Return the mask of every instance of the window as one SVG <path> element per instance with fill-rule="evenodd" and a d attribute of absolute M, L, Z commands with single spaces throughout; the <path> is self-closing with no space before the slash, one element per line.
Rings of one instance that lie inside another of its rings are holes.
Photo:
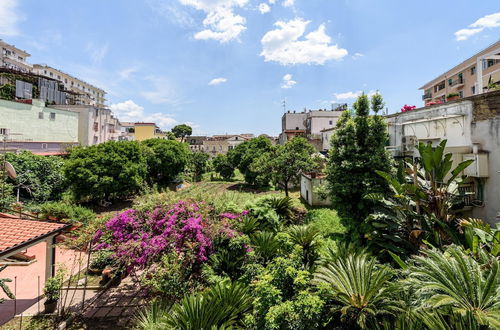
<path fill-rule="evenodd" d="M 52 112 L 50 114 L 50 120 L 55 120 L 56 118 L 56 113 Z"/>
<path fill-rule="evenodd" d="M 461 98 L 465 97 L 463 95 L 463 91 L 459 91 L 459 97 Z"/>
<path fill-rule="evenodd" d="M 98 109 L 95 109 L 95 116 L 98 117 L 99 116 L 99 112 Z"/>
<path fill-rule="evenodd" d="M 44 70 L 44 74 L 47 74 L 47 70 Z"/>
<path fill-rule="evenodd" d="M 44 113 L 43 112 L 39 112 L 38 117 L 40 119 L 44 119 Z"/>
<path fill-rule="evenodd" d="M 333 125 L 333 121 L 331 119 L 329 122 L 329 125 Z"/>
<path fill-rule="evenodd" d="M 452 79 L 448 79 L 448 85 L 451 86 L 452 84 Z"/>
<path fill-rule="evenodd" d="M 472 95 L 475 95 L 475 86 L 473 86 L 472 85 L 471 90 Z"/>
<path fill-rule="evenodd" d="M 57 75 L 57 78 L 60 79 L 61 79 L 60 75 Z"/>
<path fill-rule="evenodd" d="M 476 68 L 474 65 L 470 70 L 470 74 L 473 75 L 475 75 L 476 69 Z"/>
<path fill-rule="evenodd" d="M 6 128 L 0 128 L 0 135 L 8 135 L 8 129 Z"/>
<path fill-rule="evenodd" d="M 47 149 L 48 147 L 47 143 L 42 143 L 41 145 L 41 149 Z"/>
<path fill-rule="evenodd" d="M 459 73 L 458 76 L 459 83 L 463 83 L 463 74 L 461 73 Z"/>

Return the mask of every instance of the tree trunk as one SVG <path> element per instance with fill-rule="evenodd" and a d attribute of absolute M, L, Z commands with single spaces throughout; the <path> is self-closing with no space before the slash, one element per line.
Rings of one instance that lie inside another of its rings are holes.
<path fill-rule="evenodd" d="M 285 183 L 284 188 L 286 197 L 290 196 L 289 195 L 288 184 L 288 180 L 286 180 Z"/>

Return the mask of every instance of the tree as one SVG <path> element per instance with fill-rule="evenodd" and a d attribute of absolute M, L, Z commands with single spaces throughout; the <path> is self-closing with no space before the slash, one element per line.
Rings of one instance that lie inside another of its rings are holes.
<path fill-rule="evenodd" d="M 139 192 L 143 186 L 148 168 L 145 156 L 145 150 L 139 142 L 135 141 L 110 141 L 100 144 L 87 147 L 77 147 L 70 149 L 68 157 L 64 170 L 65 175 L 69 183 L 70 189 L 77 200 L 96 201 L 106 201 L 112 199 L 129 197 Z"/>
<path fill-rule="evenodd" d="M 228 156 L 224 154 L 218 154 L 212 161 L 214 171 L 218 173 L 224 180 L 229 180 L 233 177 L 235 168 L 231 162 L 230 161 Z"/>
<path fill-rule="evenodd" d="M 17 177 L 14 183 L 17 187 L 20 194 L 35 201 L 40 202 L 59 199 L 66 186 L 66 182 L 63 170 L 64 160 L 55 156 L 45 156 L 35 155 L 28 151 L 24 151 L 18 154 L 12 153 L 6 153 L 6 160 L 12 164 L 16 171 Z"/>
<path fill-rule="evenodd" d="M 242 143 L 229 152 L 228 156 L 233 165 L 237 167 L 244 176 L 246 183 L 253 185 L 268 185 L 270 178 L 270 173 L 263 171 L 265 170 L 251 165 L 258 160 L 258 158 L 272 150 L 272 144 L 268 138 L 261 136 Z"/>
<path fill-rule="evenodd" d="M 172 128 L 172 132 L 177 138 L 181 138 L 181 142 L 184 142 L 184 138 L 187 136 L 190 136 L 192 133 L 192 128 L 189 126 L 185 124 L 181 124 Z"/>
<path fill-rule="evenodd" d="M 375 202 L 366 196 L 371 193 L 381 193 L 388 190 L 386 182 L 375 172 L 376 170 L 388 172 L 391 170 L 391 160 L 385 148 L 388 137 L 386 125 L 382 117 L 376 114 L 383 108 L 383 102 L 381 97 L 378 93 L 372 97 L 371 108 L 375 115 L 369 116 L 370 102 L 367 96 L 362 94 L 354 104 L 355 116 L 346 111 L 342 115 L 337 124 L 337 128 L 332 138 L 327 171 L 327 178 L 333 207 L 336 209 L 348 228 L 349 232 L 355 237 L 362 238 L 367 230 L 365 223 L 366 217 L 373 212 Z"/>
<path fill-rule="evenodd" d="M 190 153 L 188 147 L 184 144 L 175 140 L 153 139 L 143 140 L 142 144 L 150 149 L 146 151 L 148 170 L 148 175 L 151 183 L 156 183 L 166 184 L 172 181 L 179 174 L 183 172 L 189 161 Z"/>
<path fill-rule="evenodd" d="M 194 152 L 190 154 L 189 161 L 189 165 L 190 169 L 193 174 L 193 180 L 196 181 L 200 181 L 202 177 L 203 174 L 207 172 L 209 164 L 208 162 L 209 158 L 208 154 L 201 152 Z"/>
<path fill-rule="evenodd" d="M 272 181 L 281 187 L 285 190 L 285 195 L 289 196 L 289 185 L 299 183 L 301 173 L 311 171 L 316 167 L 317 163 L 312 156 L 315 151 L 314 147 L 304 138 L 300 137 L 296 137 L 288 141 L 283 145 L 279 145 L 274 148 L 272 152 L 266 153 L 261 156 L 258 161 L 254 163 L 253 169 L 258 169 L 265 173 L 270 173 Z"/>

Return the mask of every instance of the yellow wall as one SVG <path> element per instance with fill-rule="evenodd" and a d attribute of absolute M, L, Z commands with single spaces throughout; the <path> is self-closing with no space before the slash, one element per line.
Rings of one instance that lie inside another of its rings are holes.
<path fill-rule="evenodd" d="M 153 125 L 147 125 L 135 124 L 134 129 L 135 129 L 134 136 L 134 140 L 139 141 L 141 141 L 154 138 L 165 138 L 167 134 L 161 133 L 157 133 L 156 131 L 156 127 Z"/>

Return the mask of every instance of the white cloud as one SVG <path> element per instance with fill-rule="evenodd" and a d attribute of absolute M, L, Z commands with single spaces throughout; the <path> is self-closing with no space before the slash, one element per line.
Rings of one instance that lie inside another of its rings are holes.
<path fill-rule="evenodd" d="M 275 4 L 276 0 L 269 0 L 270 5 L 271 4 Z"/>
<path fill-rule="evenodd" d="M 249 0 L 179 0 L 182 4 L 193 7 L 198 10 L 204 11 L 207 14 L 202 24 L 207 28 L 193 35 L 195 39 L 203 40 L 212 39 L 224 43 L 237 39 L 242 32 L 246 30 L 246 19 L 243 17 L 234 13 L 234 7 L 243 7 Z"/>
<path fill-rule="evenodd" d="M 353 59 L 357 59 L 361 57 L 364 57 L 365 55 L 361 53 L 357 52 L 352 56 Z"/>
<path fill-rule="evenodd" d="M 282 79 L 283 80 L 281 86 L 281 88 L 286 89 L 292 88 L 297 82 L 293 80 L 292 79 L 292 75 L 290 74 L 285 74 Z"/>
<path fill-rule="evenodd" d="M 182 27 L 192 27 L 196 25 L 195 20 L 185 11 L 180 8 L 180 4 L 174 1 L 154 0 L 147 0 L 147 4 L 149 5 L 153 12 L 166 18 L 170 22 Z"/>
<path fill-rule="evenodd" d="M 492 14 L 483 16 L 473 23 L 466 28 L 458 30 L 454 33 L 457 41 L 461 41 L 466 40 L 470 37 L 476 34 L 482 32 L 486 28 L 494 28 L 500 26 L 500 12 Z"/>
<path fill-rule="evenodd" d="M 215 78 L 211 80 L 208 84 L 209 85 L 219 85 L 219 84 L 227 82 L 227 79 L 223 77 L 218 77 L 220 78 Z"/>
<path fill-rule="evenodd" d="M 125 80 L 129 79 L 132 74 L 138 72 L 138 68 L 136 67 L 127 67 L 129 68 L 125 68 L 118 73 L 121 79 Z"/>
<path fill-rule="evenodd" d="M 260 3 L 258 7 L 261 14 L 264 14 L 270 12 L 271 8 L 270 7 L 267 3 Z"/>
<path fill-rule="evenodd" d="M 17 0 L 0 0 L 0 35 L 9 36 L 14 36 L 19 34 L 17 24 L 21 19 L 20 15 L 16 11 L 16 9 L 18 2 Z"/>
<path fill-rule="evenodd" d="M 144 79 L 151 82 L 152 88 L 146 91 L 141 92 L 141 94 L 145 99 L 154 104 L 164 104 L 177 105 L 183 102 L 178 98 L 176 90 L 168 80 L 168 79 L 161 77 L 149 76 Z"/>
<path fill-rule="evenodd" d="M 171 127 L 178 123 L 171 115 L 167 114 L 160 113 L 144 114 L 144 107 L 137 104 L 132 100 L 128 100 L 123 102 L 115 104 L 111 104 L 110 108 L 119 120 L 125 122 L 153 122 L 163 129 Z"/>
<path fill-rule="evenodd" d="M 283 6 L 286 7 L 292 7 L 294 4 L 294 0 L 284 0 L 282 3 Z"/>
<path fill-rule="evenodd" d="M 335 99 L 338 101 L 343 101 L 357 98 L 363 94 L 363 91 L 358 91 L 352 92 L 354 91 L 348 91 L 350 92 L 338 93 L 334 93 Z M 371 96 L 377 93 L 378 92 L 374 90 L 370 90 L 367 94 L 369 96 Z"/>
<path fill-rule="evenodd" d="M 92 42 L 87 43 L 87 51 L 90 55 L 91 58 L 94 63 L 100 63 L 105 56 L 107 55 L 109 47 L 109 43 L 106 43 L 102 45 L 97 45 Z"/>
<path fill-rule="evenodd" d="M 311 21 L 306 21 L 301 18 L 297 18 L 287 22 L 279 21 L 274 24 L 277 28 L 266 33 L 261 40 L 263 49 L 260 55 L 265 57 L 265 61 L 274 61 L 283 65 L 296 64 L 323 64 L 329 60 L 339 60 L 348 54 L 347 50 L 331 44 L 331 39 L 325 32 L 325 25 L 321 24 L 318 29 L 309 33 L 302 40 L 298 40 L 304 35 L 307 26 Z"/>

